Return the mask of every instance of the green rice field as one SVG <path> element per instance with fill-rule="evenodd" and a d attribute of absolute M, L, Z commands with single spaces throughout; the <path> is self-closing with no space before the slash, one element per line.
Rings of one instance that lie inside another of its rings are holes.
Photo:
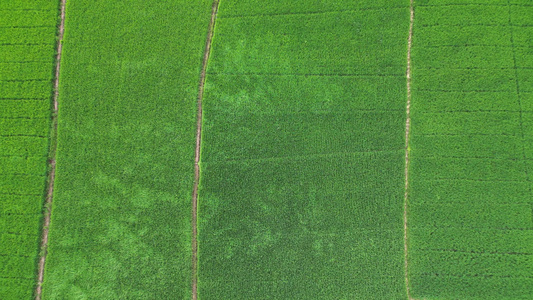
<path fill-rule="evenodd" d="M 384 299 L 400 299 L 405 293 L 403 274 L 403 183 L 405 114 L 405 78 L 408 18 L 409 5 L 376 4 L 370 1 L 354 8 L 310 6 L 291 7 L 290 13 L 260 14 L 220 4 L 206 82 L 199 217 L 199 297 L 207 299 L 322 299 L 332 296 L 346 299 L 376 297 Z M 265 11 L 275 10 L 275 4 L 266 5 Z M 376 28 L 384 20 L 388 20 L 387 26 Z M 352 35 L 352 31 L 360 31 L 357 39 Z"/>
<path fill-rule="evenodd" d="M 54 1 L 20 1 L 16 4 L 11 1 L 2 0 L 0 4 L 0 102 L 0 265 L 0 299 L 27 299 L 32 297 L 36 278 L 44 200 L 46 193 L 45 187 L 46 181 L 50 126 L 51 101 L 57 25 L 58 21 L 58 3 Z"/>
<path fill-rule="evenodd" d="M 453 1 L 417 1 L 413 37 L 413 83 L 411 149 L 411 174 L 409 206 L 410 233 L 409 272 L 412 284 L 412 296 L 417 299 L 530 299 L 533 295 L 533 195 L 531 191 L 533 119 L 533 86 L 529 78 L 533 75 L 531 55 L 533 44 L 530 33 L 533 23 L 533 6 L 524 6 L 524 1 L 496 1 L 472 4 Z"/>
<path fill-rule="evenodd" d="M 533 299 L 533 0 L 244 0 L 100 1 L 78 0 L 0 0 L 0 299 L 195 299 L 210 300 L 257 299 L 498 300 Z M 58 112 L 54 107 L 57 92 Z"/>
<path fill-rule="evenodd" d="M 191 216 L 190 197 L 192 189 L 197 86 L 206 31 L 210 16 L 210 3 L 203 1 L 183 1 L 153 5 L 144 1 L 115 2 L 67 1 L 66 27 L 61 77 L 57 159 L 57 174 L 50 232 L 50 245 L 43 289 L 45 299 L 177 299 L 191 298 Z"/>

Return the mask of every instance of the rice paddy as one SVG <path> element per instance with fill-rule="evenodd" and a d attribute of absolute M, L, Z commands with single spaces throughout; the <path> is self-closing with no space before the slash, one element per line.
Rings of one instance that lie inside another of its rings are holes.
<path fill-rule="evenodd" d="M 32 297 L 36 282 L 37 263 L 39 256 L 39 244 L 41 236 L 41 222 L 46 189 L 51 110 L 52 86 L 58 14 L 58 3 L 47 1 L 21 1 L 17 3 L 0 1 L 1 12 L 0 23 L 0 102 L 0 266 L 0 299 L 26 299 Z"/>
<path fill-rule="evenodd" d="M 531 299 L 533 295 L 533 146 L 533 3 L 529 0 L 260 1 L 254 0 L 100 1 L 68 0 L 63 20 L 59 0 L 0 1 L 0 299 L 495 299 Z M 54 91 L 56 69 L 60 70 L 56 115 Z M 50 227 L 42 218 L 51 210 Z M 39 275 L 44 264 L 42 291 Z M 64 37 L 57 27 L 64 21 Z M 53 201 L 44 201 L 53 190 Z"/>

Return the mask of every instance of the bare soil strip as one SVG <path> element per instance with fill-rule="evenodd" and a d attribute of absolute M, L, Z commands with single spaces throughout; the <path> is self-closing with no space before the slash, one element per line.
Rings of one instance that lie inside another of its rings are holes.
<path fill-rule="evenodd" d="M 404 204 L 404 211 L 403 215 L 404 223 L 404 271 L 407 296 L 409 300 L 412 300 L 410 289 L 408 273 L 408 233 L 407 235 L 408 227 L 408 184 L 409 174 L 408 170 L 409 166 L 409 143 L 410 125 L 411 121 L 410 117 L 411 93 L 411 57 L 412 39 L 413 29 L 414 13 L 413 0 L 410 0 L 410 21 L 408 41 L 407 62 L 407 69 L 406 73 L 407 83 L 407 93 L 406 116 L 405 146 L 405 181 Z"/>
<path fill-rule="evenodd" d="M 48 181 L 47 194 L 44 207 L 44 218 L 42 230 L 41 253 L 38 269 L 38 280 L 35 294 L 35 298 L 39 300 L 41 299 L 42 291 L 42 285 L 44 277 L 44 270 L 46 261 L 48 244 L 49 225 L 50 225 L 52 203 L 53 199 L 53 191 L 55 179 L 56 163 L 57 131 L 58 98 L 59 94 L 58 85 L 59 87 L 59 78 L 62 48 L 62 42 L 64 34 L 65 12 L 66 0 L 61 0 L 60 7 L 60 22 L 58 30 L 58 34 L 55 75 L 53 99 L 52 126 L 50 136 L 50 142 L 49 159 L 50 169 L 48 177 Z"/>
<path fill-rule="evenodd" d="M 219 0 L 213 0 L 211 19 L 209 24 L 207 37 L 202 66 L 202 70 L 200 76 L 199 89 L 197 102 L 198 106 L 197 111 L 197 127 L 196 138 L 195 161 L 195 174 L 193 191 L 192 196 L 192 299 L 197 300 L 198 270 L 198 255 L 197 226 L 198 188 L 200 176 L 200 170 L 199 166 L 201 147 L 202 119 L 202 104 L 207 66 L 210 53 L 214 30 L 219 4 Z"/>

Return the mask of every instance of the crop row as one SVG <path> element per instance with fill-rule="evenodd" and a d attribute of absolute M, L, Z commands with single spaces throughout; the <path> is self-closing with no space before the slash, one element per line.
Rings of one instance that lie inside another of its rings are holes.
<path fill-rule="evenodd" d="M 219 18 L 234 17 L 264 17 L 284 15 L 301 15 L 324 14 L 344 12 L 349 13 L 362 13 L 375 10 L 379 11 L 403 8 L 408 8 L 410 4 L 406 1 L 396 1 L 380 0 L 372 1 L 368 0 L 358 1 L 319 1 L 315 0 L 311 1 L 278 1 L 277 3 L 268 5 L 259 5 L 258 0 L 244 0 L 244 1 L 224 3 L 220 8 L 219 13 Z"/>

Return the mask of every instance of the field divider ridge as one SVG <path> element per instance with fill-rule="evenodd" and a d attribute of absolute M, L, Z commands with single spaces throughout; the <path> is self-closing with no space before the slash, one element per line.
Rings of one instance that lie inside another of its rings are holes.
<path fill-rule="evenodd" d="M 407 50 L 407 61 L 406 76 L 407 92 L 406 115 L 405 145 L 405 167 L 404 171 L 405 181 L 404 204 L 403 211 L 404 239 L 404 271 L 407 299 L 412 300 L 410 290 L 408 268 L 408 200 L 409 178 L 409 145 L 410 125 L 411 121 L 410 112 L 411 100 L 412 96 L 411 89 L 411 55 L 413 34 L 414 12 L 414 0 L 410 0 L 410 19 Z"/>
<path fill-rule="evenodd" d="M 194 180 L 192 196 L 192 241 L 191 245 L 192 255 L 192 299 L 196 300 L 198 296 L 198 222 L 197 218 L 198 206 L 198 190 L 200 178 L 200 169 L 199 164 L 200 160 L 202 127 L 203 118 L 202 103 L 204 91 L 205 81 L 207 73 L 207 66 L 210 54 L 212 41 L 214 33 L 214 29 L 220 0 L 213 0 L 211 16 L 210 22 L 208 28 L 207 36 L 202 64 L 202 68 L 200 76 L 197 104 L 197 119 L 196 142 L 195 152 L 194 173 Z"/>
<path fill-rule="evenodd" d="M 52 118 L 51 127 L 49 153 L 49 163 L 48 184 L 46 192 L 46 197 L 43 210 L 44 218 L 42 226 L 42 236 L 40 248 L 41 254 L 38 267 L 38 275 L 35 296 L 35 300 L 40 300 L 42 296 L 42 286 L 44 278 L 44 272 L 46 261 L 48 245 L 48 238 L 52 207 L 54 186 L 56 169 L 57 126 L 59 87 L 59 79 L 62 49 L 62 42 L 64 35 L 66 0 L 61 0 L 60 4 L 60 19 L 57 36 L 56 57 L 56 61 L 53 88 L 53 105 L 51 117 Z"/>

